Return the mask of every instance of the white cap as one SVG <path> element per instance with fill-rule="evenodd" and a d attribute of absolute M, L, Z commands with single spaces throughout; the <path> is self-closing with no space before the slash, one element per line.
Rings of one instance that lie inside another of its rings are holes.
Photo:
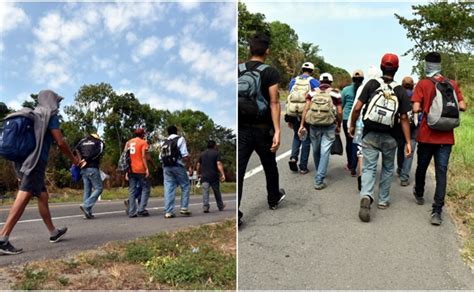
<path fill-rule="evenodd" d="M 333 78 L 331 74 L 329 73 L 324 73 L 320 75 L 320 81 L 323 81 L 325 79 L 329 80 L 331 83 L 333 80 Z"/>
<path fill-rule="evenodd" d="M 303 64 L 301 68 L 303 69 L 307 69 L 314 70 L 314 64 L 313 64 L 310 62 L 307 62 L 303 63 Z"/>

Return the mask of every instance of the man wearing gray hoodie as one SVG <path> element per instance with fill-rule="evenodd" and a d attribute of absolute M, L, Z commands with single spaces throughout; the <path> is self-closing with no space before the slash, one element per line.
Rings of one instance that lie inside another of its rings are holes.
<path fill-rule="evenodd" d="M 33 110 L 25 108 L 19 112 L 9 115 L 9 117 L 17 115 L 31 117 L 34 121 L 34 128 L 36 141 L 37 141 L 35 150 L 28 156 L 24 162 L 15 164 L 15 169 L 20 182 L 19 190 L 14 203 L 11 208 L 5 224 L 0 232 L 0 254 L 19 254 L 23 250 L 15 248 L 9 241 L 9 236 L 18 221 L 23 213 L 28 203 L 33 196 L 38 198 L 38 206 L 39 212 L 46 226 L 50 233 L 50 242 L 54 243 L 59 241 L 67 232 L 67 228 L 56 228 L 52 221 L 48 203 L 49 196 L 44 183 L 47 164 L 51 144 L 55 141 L 62 152 L 76 165 L 79 163 L 78 158 L 74 156 L 66 142 L 64 140 L 60 128 L 60 123 L 58 114 L 59 110 L 59 103 L 63 98 L 56 93 L 50 90 L 42 90 L 38 96 L 38 106 Z"/>

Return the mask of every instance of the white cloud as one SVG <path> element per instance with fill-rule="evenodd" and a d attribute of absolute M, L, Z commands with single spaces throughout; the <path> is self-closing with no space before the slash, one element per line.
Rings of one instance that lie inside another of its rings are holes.
<path fill-rule="evenodd" d="M 226 85 L 235 82 L 236 61 L 235 60 L 235 50 L 230 50 L 220 49 L 216 51 L 207 48 L 203 45 L 194 41 L 190 38 L 187 38 L 182 41 L 180 51 L 179 49 L 179 54 L 183 63 L 190 64 L 192 69 L 198 73 L 202 74 L 220 84 Z"/>
<path fill-rule="evenodd" d="M 152 23 L 160 19 L 165 9 L 165 5 L 162 3 L 144 2 L 146 3 L 116 3 L 108 5 L 102 9 L 102 15 L 104 19 L 104 22 L 108 30 L 113 33 L 118 33 L 127 29 L 136 22 L 140 24 L 147 24 Z"/>
<path fill-rule="evenodd" d="M 40 20 L 39 27 L 34 29 L 33 32 L 38 39 L 42 43 L 58 43 L 66 47 L 73 41 L 80 39 L 86 35 L 87 31 L 87 27 L 81 20 L 75 19 L 69 21 L 67 20 L 63 20 L 59 12 L 51 12 L 44 17 Z"/>
<path fill-rule="evenodd" d="M 7 107 L 12 108 L 14 110 L 20 110 L 22 107 L 22 101 L 20 104 L 20 102 L 16 100 L 12 100 L 6 103 Z"/>
<path fill-rule="evenodd" d="M 9 2 L 5 2 L 1 1 L 0 4 L 0 33 L 3 34 L 15 29 L 19 26 L 24 25 L 29 25 L 29 19 L 25 12 L 14 3 Z"/>
<path fill-rule="evenodd" d="M 195 1 L 185 0 L 187 1 L 179 2 L 178 2 L 181 9 L 185 11 L 190 11 L 199 7 L 199 3 Z"/>
<path fill-rule="evenodd" d="M 128 44 L 132 44 L 136 42 L 138 39 L 136 35 L 132 32 L 128 32 L 126 35 L 126 39 Z"/>
<path fill-rule="evenodd" d="M 176 38 L 173 36 L 168 36 L 163 39 L 162 45 L 165 50 L 168 50 L 174 47 L 176 42 Z"/>
<path fill-rule="evenodd" d="M 142 59 L 151 55 L 157 50 L 159 46 L 159 42 L 160 42 L 158 38 L 154 36 L 147 38 L 137 46 L 135 50 L 132 54 L 132 60 L 136 63 L 137 63 Z"/>
<path fill-rule="evenodd" d="M 182 99 L 178 99 L 156 93 L 156 90 L 146 87 L 142 87 L 136 92 L 135 96 L 143 103 L 147 103 L 152 107 L 158 109 L 169 110 L 171 111 L 180 110 L 185 108 L 185 104 Z"/>
<path fill-rule="evenodd" d="M 223 31 L 228 33 L 229 41 L 231 43 L 235 43 L 237 35 L 236 32 L 237 28 L 236 27 L 236 8 L 235 4 L 231 2 L 232 3 L 216 3 L 217 7 L 215 12 L 215 16 L 212 21 L 210 27 L 213 29 Z"/>

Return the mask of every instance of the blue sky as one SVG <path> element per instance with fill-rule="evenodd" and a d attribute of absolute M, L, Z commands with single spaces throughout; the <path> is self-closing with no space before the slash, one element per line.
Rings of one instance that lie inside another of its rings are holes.
<path fill-rule="evenodd" d="M 13 108 L 18 109 L 23 101 L 31 94 L 46 88 L 53 89 L 66 98 L 62 105 L 72 104 L 75 94 L 82 85 L 109 82 L 117 93 L 133 92 L 140 101 L 159 109 L 177 110 L 188 108 L 205 112 L 218 124 L 235 129 L 236 23 L 236 3 L 219 3 L 215 2 L 157 3 L 152 2 L 132 3 L 121 2 L 107 3 L 63 3 L 59 2 L 45 3 L 10 3 L 0 2 L 0 100 Z"/>
<path fill-rule="evenodd" d="M 366 73 L 371 65 L 379 68 L 381 57 L 388 52 L 397 54 L 400 59 L 400 67 L 395 77 L 398 82 L 405 76 L 410 75 L 414 63 L 410 56 L 402 57 L 402 54 L 412 47 L 413 43 L 406 38 L 406 32 L 392 14 L 396 13 L 408 18 L 413 19 L 411 5 L 423 3 L 421 2 L 358 2 L 352 1 L 338 2 L 334 1 L 285 3 L 279 2 L 260 2 L 244 0 L 248 10 L 253 13 L 259 12 L 265 14 L 267 21 L 280 21 L 289 25 L 295 30 L 301 42 L 309 42 L 319 45 L 320 50 L 319 54 L 323 56 L 326 62 L 345 69 L 350 73 L 359 68 Z M 417 76 L 413 76 L 415 80 L 419 80 Z"/>

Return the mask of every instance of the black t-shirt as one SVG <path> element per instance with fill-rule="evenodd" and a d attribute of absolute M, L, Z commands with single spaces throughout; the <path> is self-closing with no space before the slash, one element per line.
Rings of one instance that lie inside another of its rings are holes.
<path fill-rule="evenodd" d="M 412 109 L 410 100 L 406 93 L 406 90 L 401 86 L 396 86 L 393 90 L 395 95 L 398 99 L 399 104 L 398 111 L 398 115 L 406 113 Z M 371 79 L 365 84 L 359 97 L 359 100 L 365 104 L 369 103 L 369 100 L 376 90 L 380 87 L 380 83 L 375 79 Z M 401 128 L 398 124 L 398 119 L 395 119 L 395 123 L 396 123 L 392 129 L 389 134 L 395 137 L 399 137 L 401 133 Z M 364 133 L 365 135 L 368 131 L 366 127 L 364 127 Z M 361 113 L 361 114 L 365 114 L 365 110 Z"/>
<path fill-rule="evenodd" d="M 90 159 L 85 159 L 87 163 L 84 167 L 85 168 L 99 168 L 100 164 L 100 161 L 102 157 L 105 146 L 104 141 L 89 137 L 81 140 L 76 147 L 76 150 L 80 153 L 84 152 L 83 151 L 84 143 L 87 142 L 93 142 L 97 144 L 96 146 L 97 148 L 93 153 L 100 153 L 97 157 L 93 157 Z"/>
<path fill-rule="evenodd" d="M 267 67 L 261 74 L 261 91 L 264 97 L 270 105 L 270 99 L 269 88 L 274 85 L 280 82 L 280 74 L 275 68 L 271 67 Z M 273 128 L 273 124 L 271 116 L 271 112 L 270 107 L 267 112 L 263 117 L 259 118 L 254 121 L 250 121 L 241 119 L 239 119 L 239 124 L 266 124 Z M 264 63 L 257 61 L 249 61 L 245 63 L 248 71 L 253 70 Z"/>
<path fill-rule="evenodd" d="M 219 153 L 216 149 L 207 149 L 201 153 L 199 158 L 201 178 L 201 182 L 214 182 L 219 180 L 219 174 L 217 166 L 217 162 L 222 160 Z"/>

